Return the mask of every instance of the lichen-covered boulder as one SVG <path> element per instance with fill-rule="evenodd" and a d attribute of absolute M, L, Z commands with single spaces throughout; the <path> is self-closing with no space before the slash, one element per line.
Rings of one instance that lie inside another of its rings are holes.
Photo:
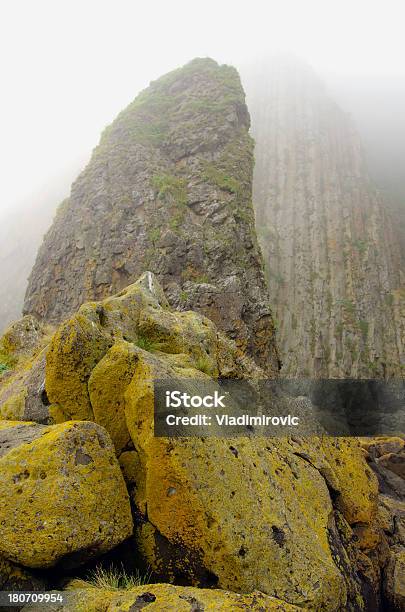
<path fill-rule="evenodd" d="M 171 584 L 149 584 L 121 591 L 95 588 L 78 580 L 71 583 L 65 593 L 68 602 L 62 608 L 67 612 L 125 612 L 133 612 L 143 609 L 153 612 L 232 612 L 238 611 L 267 612 L 297 612 L 304 609 L 295 606 L 257 591 L 249 594 L 242 594 L 216 589 L 200 589 L 191 587 L 175 586 Z M 50 612 L 56 612 L 58 606 L 52 607 Z M 28 608 L 34 612 L 36 607 Z"/>
<path fill-rule="evenodd" d="M 174 439 L 156 438 L 153 434 L 153 379 L 170 378 L 176 374 L 176 367 L 166 362 L 163 355 L 139 357 L 133 380 L 126 393 L 126 412 L 128 428 L 140 461 L 136 486 L 133 490 L 134 502 L 139 511 L 137 534 L 140 551 L 156 573 L 166 579 L 191 581 L 195 584 L 247 592 L 257 589 L 299 605 L 318 609 L 341 610 L 353 599 L 362 598 L 360 582 L 353 562 L 345 548 L 335 520 L 335 508 L 331 500 L 330 489 L 339 500 L 342 516 L 350 531 L 349 522 L 370 521 L 375 513 L 376 501 L 375 479 L 356 444 L 348 441 L 323 443 L 319 440 L 257 439 Z M 358 484 L 352 492 L 342 476 L 345 470 Z M 127 456 L 125 468 L 131 473 L 131 462 Z"/>
<path fill-rule="evenodd" d="M 11 325 L 0 339 L 0 419 L 32 421 L 43 423 L 49 423 L 48 402 L 45 391 L 45 364 L 46 348 L 50 338 L 50 328 L 46 328 L 31 316 L 26 316 Z"/>
<path fill-rule="evenodd" d="M 60 563 L 70 567 L 109 550 L 132 534 L 132 521 L 128 495 L 110 439 L 104 429 L 93 423 L 85 422 L 68 422 L 54 426 L 43 426 L 35 424 L 3 421 L 0 425 L 0 554 L 11 561 L 33 568 L 47 567 Z"/>
<path fill-rule="evenodd" d="M 242 371 L 257 375 L 258 368 L 249 360 L 250 370 L 232 343 L 219 334 L 215 325 L 204 316 L 190 311 L 178 313 L 171 310 L 160 286 L 153 274 L 146 272 L 138 281 L 118 294 L 98 303 L 92 302 L 83 305 L 78 313 L 63 323 L 52 338 L 46 357 L 46 396 L 50 405 L 49 412 L 51 417 L 58 421 L 73 419 L 87 419 L 94 420 L 105 427 L 111 436 L 118 454 L 131 443 L 124 415 L 124 394 L 133 377 L 138 356 L 148 352 L 161 353 L 183 365 L 183 369 L 191 368 L 194 376 L 199 367 L 214 377 L 221 371 L 233 376 Z"/>
<path fill-rule="evenodd" d="M 8 354 L 17 355 L 28 353 L 33 349 L 38 346 L 45 335 L 45 328 L 33 315 L 26 315 L 21 319 L 11 324 L 4 333 L 0 341 L 0 349 Z"/>

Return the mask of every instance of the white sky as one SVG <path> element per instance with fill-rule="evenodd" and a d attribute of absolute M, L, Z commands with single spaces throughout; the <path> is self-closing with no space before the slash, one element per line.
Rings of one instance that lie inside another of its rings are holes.
<path fill-rule="evenodd" d="M 405 1 L 328 0 L 142 0 L 0 0 L 0 51 L 2 92 L 0 97 L 1 151 L 0 213 L 43 192 L 45 187 L 60 180 L 70 181 L 98 141 L 101 130 L 153 79 L 197 56 L 210 56 L 221 62 L 244 63 L 267 52 L 288 51 L 304 58 L 320 72 L 340 75 L 405 76 Z"/>

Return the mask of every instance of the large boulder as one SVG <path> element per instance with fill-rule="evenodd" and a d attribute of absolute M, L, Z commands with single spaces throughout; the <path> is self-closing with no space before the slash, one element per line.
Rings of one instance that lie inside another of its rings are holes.
<path fill-rule="evenodd" d="M 246 592 L 258 589 L 299 605 L 318 609 L 341 610 L 357 597 L 361 599 L 362 585 L 356 569 L 356 554 L 348 547 L 340 531 L 341 524 L 354 538 L 350 525 L 371 525 L 376 512 L 377 485 L 372 473 L 365 463 L 357 443 L 353 441 L 245 438 L 229 439 L 176 439 L 158 438 L 153 435 L 154 379 L 181 377 L 181 370 L 163 356 L 141 355 L 138 361 L 133 379 L 126 393 L 126 419 L 137 455 L 125 454 L 124 471 L 128 474 L 134 504 L 137 509 L 137 537 L 140 550 L 155 573 L 165 579 Z M 379 542 L 377 533 L 377 542 L 358 542 L 365 549 L 373 548 Z M 353 483 L 350 487 L 347 482 L 349 473 Z"/>
<path fill-rule="evenodd" d="M 109 436 L 102 428 L 93 423 L 70 422 L 48 427 L 35 424 L 3 421 L 0 425 L 0 554 L 9 560 L 33 568 L 49 567 L 59 563 L 72 567 L 109 550 L 132 534 L 132 521 L 128 496 Z"/>

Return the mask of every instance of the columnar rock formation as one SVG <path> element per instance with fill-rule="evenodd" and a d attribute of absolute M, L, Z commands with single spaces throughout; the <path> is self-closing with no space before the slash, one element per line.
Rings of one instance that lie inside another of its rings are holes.
<path fill-rule="evenodd" d="M 350 119 L 328 96 L 323 86 L 311 69 L 292 60 L 277 59 L 246 71 L 246 83 L 256 149 L 254 195 L 259 235 L 265 254 L 273 307 L 279 323 L 280 352 L 285 376 L 355 377 L 398 375 L 405 362 L 405 315 L 399 250 L 392 224 L 382 199 L 368 176 L 359 139 Z"/>
<path fill-rule="evenodd" d="M 206 314 L 237 342 L 242 352 L 254 355 L 258 362 L 273 371 L 277 371 L 277 355 L 268 295 L 255 233 L 251 197 L 253 158 L 253 144 L 248 132 L 250 121 L 239 77 L 235 69 L 219 65 L 211 59 L 198 59 L 154 82 L 129 105 L 105 131 L 88 165 L 73 185 L 70 198 L 61 204 L 53 225 L 46 236 L 30 278 L 25 303 L 25 311 L 47 321 L 58 322 L 87 299 L 100 299 L 123 288 L 146 269 L 155 272 L 165 288 L 171 304 L 181 310 L 191 307 Z"/>

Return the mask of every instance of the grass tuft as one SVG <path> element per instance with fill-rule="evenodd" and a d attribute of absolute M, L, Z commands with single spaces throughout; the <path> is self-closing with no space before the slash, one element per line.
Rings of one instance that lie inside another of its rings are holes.
<path fill-rule="evenodd" d="M 161 350 L 162 344 L 162 343 L 152 340 L 144 336 L 138 336 L 138 337 L 135 343 L 138 347 L 144 350 L 149 352 Z"/>
<path fill-rule="evenodd" d="M 128 574 L 123 567 L 119 568 L 112 567 L 107 569 L 100 566 L 98 566 L 90 572 L 84 580 L 86 583 L 95 588 L 102 589 L 115 590 L 119 591 L 132 589 L 150 583 L 151 579 L 151 572 L 149 571 L 144 574 L 138 571 L 134 574 Z"/>

